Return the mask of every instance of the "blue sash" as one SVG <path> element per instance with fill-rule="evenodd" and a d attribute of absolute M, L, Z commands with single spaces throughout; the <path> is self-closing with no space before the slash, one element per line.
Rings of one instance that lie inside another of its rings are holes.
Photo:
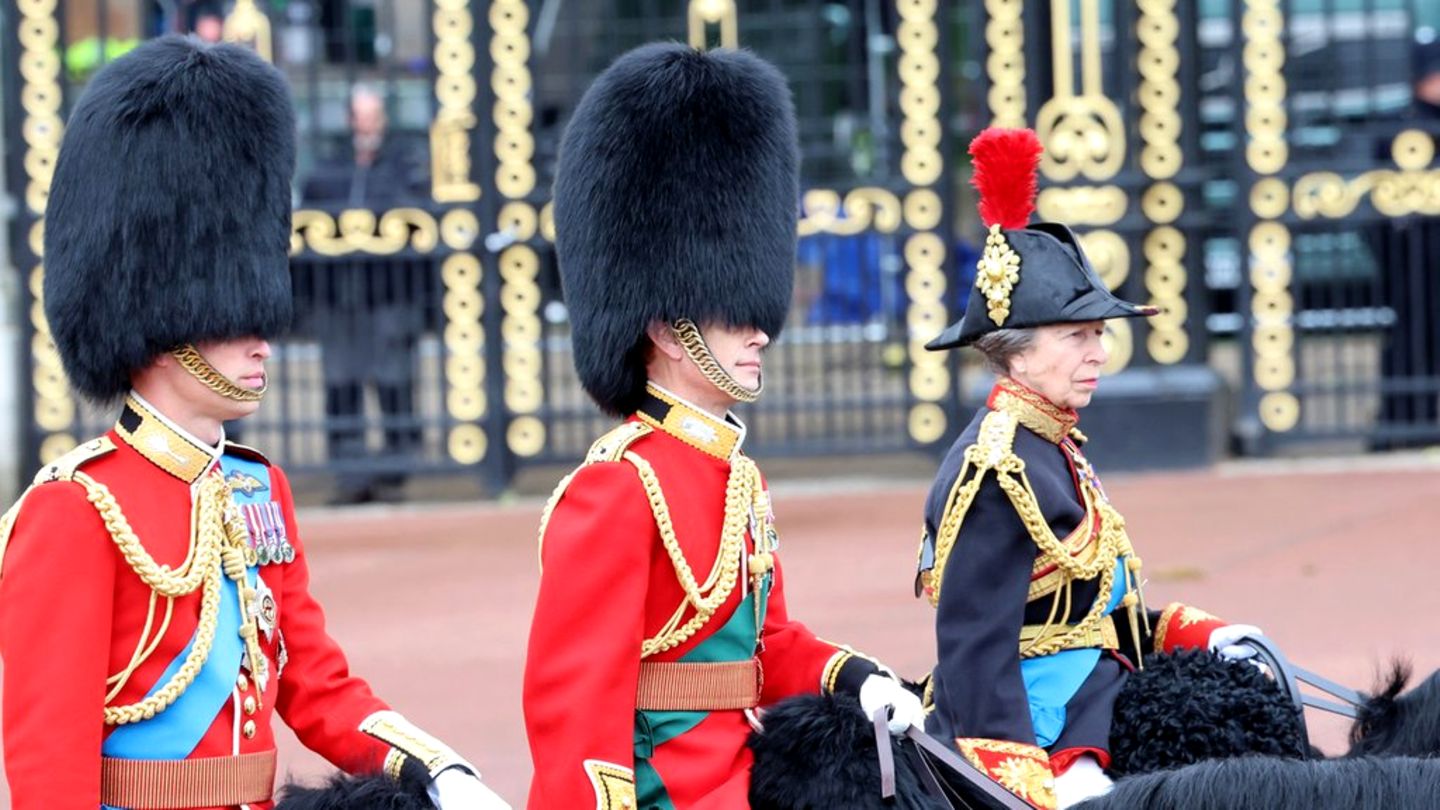
<path fill-rule="evenodd" d="M 1101 653 L 1100 649 L 1072 649 L 1021 661 L 1021 671 L 1027 693 L 1033 727 L 1038 745 L 1047 749 L 1059 738 L 1065 727 L 1067 718 L 1066 706 L 1078 691 L 1098 663 Z M 1119 587 L 1114 588 L 1104 611 L 1105 616 L 1111 614 L 1119 605 L 1125 594 L 1125 558 L 1117 558 L 1114 576 Z"/>

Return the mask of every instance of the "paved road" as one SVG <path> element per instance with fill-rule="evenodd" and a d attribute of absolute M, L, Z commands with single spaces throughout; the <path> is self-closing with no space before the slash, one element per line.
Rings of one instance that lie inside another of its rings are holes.
<path fill-rule="evenodd" d="M 1151 604 L 1180 598 L 1230 619 L 1259 624 L 1299 662 L 1345 682 L 1365 686 L 1390 656 L 1409 655 L 1421 673 L 1440 667 L 1440 631 L 1426 619 L 1440 614 L 1440 546 L 1431 535 L 1440 519 L 1440 463 L 1396 464 L 1362 460 L 1350 465 L 1235 465 L 1204 472 L 1112 478 L 1107 484 L 1146 563 Z M 522 805 L 531 767 L 519 708 L 523 655 L 537 579 L 534 536 L 540 503 L 513 506 L 477 505 L 302 512 L 301 522 L 314 567 L 314 589 L 329 609 L 331 630 L 349 652 L 355 668 L 411 719 L 451 742 L 480 765 L 492 785 L 515 804 Z M 775 486 L 791 612 L 821 635 L 874 653 L 908 676 L 922 673 L 934 659 L 930 608 L 909 594 L 924 482 L 906 481 L 865 485 Z M 282 733 L 282 773 L 313 779 L 328 766 Z M 1333 751 L 1342 745 L 1344 725 L 1321 718 L 1312 722 L 1324 747 Z"/>

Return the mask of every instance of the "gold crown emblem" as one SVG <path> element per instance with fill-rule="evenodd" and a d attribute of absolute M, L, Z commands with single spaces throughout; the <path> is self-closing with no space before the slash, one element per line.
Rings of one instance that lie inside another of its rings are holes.
<path fill-rule="evenodd" d="M 990 226 L 984 250 L 977 265 L 976 286 L 985 297 L 989 317 L 998 326 L 1003 326 L 1011 310 L 1010 294 L 1019 277 L 1020 257 L 1008 244 L 998 223 Z"/>

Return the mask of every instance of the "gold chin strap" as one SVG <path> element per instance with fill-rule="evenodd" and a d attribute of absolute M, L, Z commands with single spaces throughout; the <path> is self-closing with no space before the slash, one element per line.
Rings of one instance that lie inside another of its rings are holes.
<path fill-rule="evenodd" d="M 754 390 L 744 387 L 727 372 L 715 357 L 706 343 L 698 327 L 690 319 L 681 319 L 674 322 L 671 326 L 673 332 L 689 357 L 696 365 L 707 380 L 724 393 L 739 402 L 750 403 L 757 401 L 763 389 L 763 376 L 758 388 Z"/>
<path fill-rule="evenodd" d="M 185 370 L 211 390 L 230 400 L 240 402 L 260 402 L 268 388 L 268 378 L 266 385 L 258 390 L 243 387 L 230 380 L 213 367 L 192 345 L 188 344 L 170 352 Z"/>

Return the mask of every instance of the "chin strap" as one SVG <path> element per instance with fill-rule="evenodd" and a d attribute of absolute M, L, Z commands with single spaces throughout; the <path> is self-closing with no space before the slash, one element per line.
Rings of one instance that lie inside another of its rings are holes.
<path fill-rule="evenodd" d="M 752 403 L 758 400 L 764 386 L 762 378 L 758 387 L 753 390 L 742 385 L 729 374 L 715 357 L 706 343 L 699 329 L 694 322 L 688 319 L 678 319 L 671 326 L 672 331 L 687 354 L 710 383 L 728 396 L 741 403 Z"/>
<path fill-rule="evenodd" d="M 260 402 L 268 389 L 268 383 L 260 389 L 252 389 L 240 386 L 226 377 L 213 367 L 193 345 L 187 344 L 170 352 L 185 370 L 211 390 L 230 400 L 238 402 Z"/>

